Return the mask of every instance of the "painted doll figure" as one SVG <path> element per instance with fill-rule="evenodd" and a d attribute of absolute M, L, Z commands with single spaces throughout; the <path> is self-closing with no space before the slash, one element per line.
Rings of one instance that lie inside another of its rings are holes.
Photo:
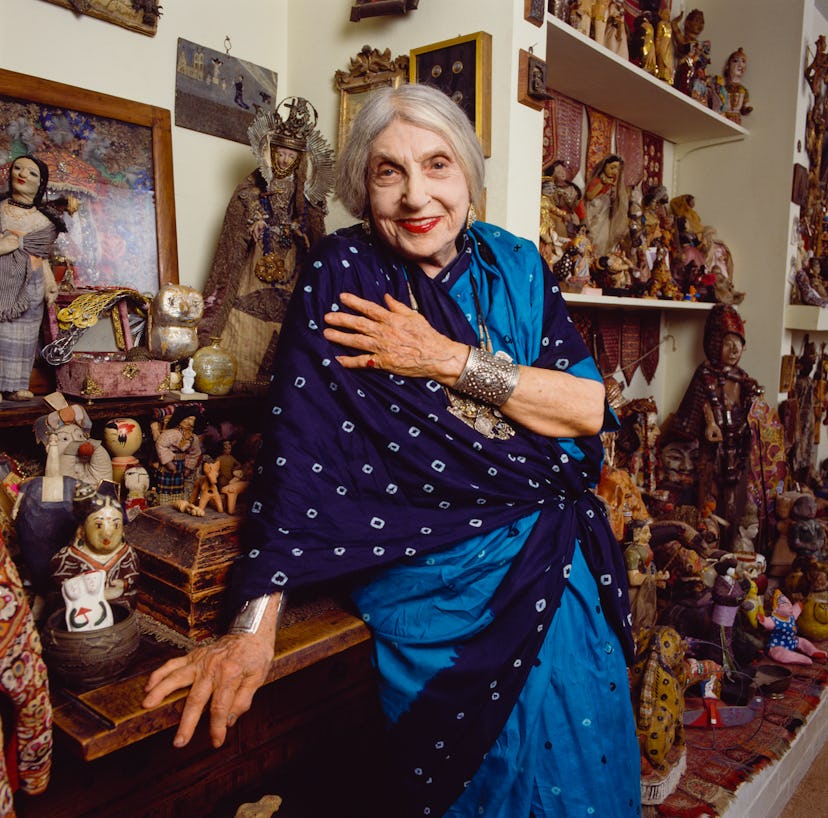
<path fill-rule="evenodd" d="M 107 601 L 120 600 L 132 604 L 137 591 L 136 587 L 139 575 L 138 556 L 124 538 L 124 519 L 122 506 L 116 498 L 115 485 L 110 483 L 96 488 L 86 484 L 80 484 L 76 487 L 74 505 L 76 517 L 80 520 L 73 542 L 58 551 L 51 562 L 52 577 L 56 586 L 61 587 L 65 579 L 93 571 L 105 571 L 104 597 Z"/>
<path fill-rule="evenodd" d="M 772 611 L 770 616 L 758 615 L 759 622 L 770 634 L 767 649 L 768 656 L 778 662 L 790 664 L 811 665 L 814 661 L 825 662 L 828 658 L 826 652 L 818 648 L 809 640 L 798 635 L 797 618 L 801 615 L 802 607 L 800 603 L 794 603 L 777 588 L 772 596 Z"/>
<path fill-rule="evenodd" d="M 740 48 L 730 54 L 724 68 L 723 74 L 715 77 L 711 82 L 711 107 L 735 123 L 741 124 L 742 117 L 751 113 L 753 109 L 750 103 L 749 92 L 742 82 L 747 65 L 747 54 Z"/>
<path fill-rule="evenodd" d="M 0 393 L 9 400 L 27 400 L 34 396 L 28 387 L 35 358 L 44 305 L 55 303 L 58 289 L 48 260 L 58 234 L 67 230 L 60 214 L 44 202 L 49 176 L 47 165 L 32 155 L 19 156 L 10 164 L 8 193 L 0 197 L 0 336 Z"/>
<path fill-rule="evenodd" d="M 203 454 L 200 438 L 196 430 L 196 421 L 199 411 L 182 404 L 173 411 L 166 428 L 162 430 L 157 421 L 151 424 L 158 462 L 154 465 L 152 477 L 161 505 L 188 499 L 198 468 L 201 463 Z"/>
<path fill-rule="evenodd" d="M 629 207 L 629 190 L 623 180 L 624 163 L 622 158 L 615 154 L 609 154 L 599 161 L 586 185 L 582 205 L 577 215 L 582 216 L 589 230 L 589 236 L 597 256 L 607 255 L 615 246 L 629 235 L 628 211 Z"/>

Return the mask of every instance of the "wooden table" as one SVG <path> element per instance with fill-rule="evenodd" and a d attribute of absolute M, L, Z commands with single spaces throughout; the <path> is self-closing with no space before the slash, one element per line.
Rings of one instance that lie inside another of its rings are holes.
<path fill-rule="evenodd" d="M 185 698 L 183 691 L 172 695 L 151 712 L 141 708 L 144 686 L 150 672 L 167 658 L 182 652 L 144 638 L 138 659 L 127 677 L 87 692 L 53 691 L 56 743 L 51 784 L 45 794 L 33 798 L 18 796 L 17 812 L 21 818 L 71 818 L 107 816 L 114 818 L 173 818 L 233 816 L 244 792 L 277 792 L 280 773 L 303 763 L 317 764 L 334 753 L 350 754 L 381 732 L 370 659 L 370 637 L 364 622 L 332 600 L 325 599 L 290 608 L 277 640 L 275 659 L 266 685 L 257 692 L 251 711 L 239 720 L 222 748 L 213 749 L 205 717 L 187 748 L 173 749 L 172 741 Z"/>

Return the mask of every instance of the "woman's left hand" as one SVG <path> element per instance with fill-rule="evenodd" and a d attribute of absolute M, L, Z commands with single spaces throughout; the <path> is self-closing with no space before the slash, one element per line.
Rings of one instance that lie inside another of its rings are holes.
<path fill-rule="evenodd" d="M 361 351 L 366 354 L 336 356 L 342 367 L 354 369 L 376 367 L 402 376 L 413 377 L 429 377 L 447 385 L 454 384 L 462 371 L 468 356 L 468 346 L 453 340 L 435 330 L 421 314 L 386 293 L 384 306 L 349 293 L 341 293 L 340 303 L 354 312 L 335 311 L 326 313 L 324 335 L 328 341 Z"/>

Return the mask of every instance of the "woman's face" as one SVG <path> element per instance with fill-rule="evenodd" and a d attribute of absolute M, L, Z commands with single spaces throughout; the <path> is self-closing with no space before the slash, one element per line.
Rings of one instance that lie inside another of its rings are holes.
<path fill-rule="evenodd" d="M 420 264 L 427 275 L 434 277 L 457 253 L 454 241 L 465 224 L 470 204 L 470 196 L 467 181 L 451 147 L 435 132 L 395 119 L 375 140 L 370 151 L 368 177 L 368 194 L 374 226 L 384 241 L 403 256 Z"/>
<path fill-rule="evenodd" d="M 30 202 L 34 200 L 40 185 L 41 175 L 39 167 L 30 159 L 22 157 L 14 161 L 11 170 L 11 188 L 13 196 Z"/>

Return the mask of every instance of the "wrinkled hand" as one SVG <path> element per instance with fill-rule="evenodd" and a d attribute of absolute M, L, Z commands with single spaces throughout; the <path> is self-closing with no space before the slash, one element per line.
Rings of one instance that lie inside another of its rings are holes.
<path fill-rule="evenodd" d="M 217 748 L 223 744 L 229 727 L 233 726 L 239 717 L 250 709 L 254 693 L 264 683 L 274 657 L 273 639 L 254 634 L 226 635 L 211 644 L 197 647 L 185 656 L 170 660 L 152 673 L 145 688 L 146 695 L 141 706 L 148 709 L 155 707 L 168 695 L 179 689 L 190 687 L 173 745 L 182 748 L 190 741 L 200 718 L 210 699 L 210 735 L 213 746 Z"/>
<path fill-rule="evenodd" d="M 337 361 L 346 368 L 353 369 L 375 367 L 403 376 L 416 377 L 431 377 L 451 385 L 459 377 L 468 355 L 468 346 L 452 340 L 434 329 L 422 315 L 388 294 L 384 297 L 385 307 L 350 293 L 341 293 L 340 302 L 356 314 L 343 311 L 329 312 L 324 316 L 328 326 L 324 331 L 326 340 L 357 350 L 362 350 L 365 354 L 337 356 Z"/>

